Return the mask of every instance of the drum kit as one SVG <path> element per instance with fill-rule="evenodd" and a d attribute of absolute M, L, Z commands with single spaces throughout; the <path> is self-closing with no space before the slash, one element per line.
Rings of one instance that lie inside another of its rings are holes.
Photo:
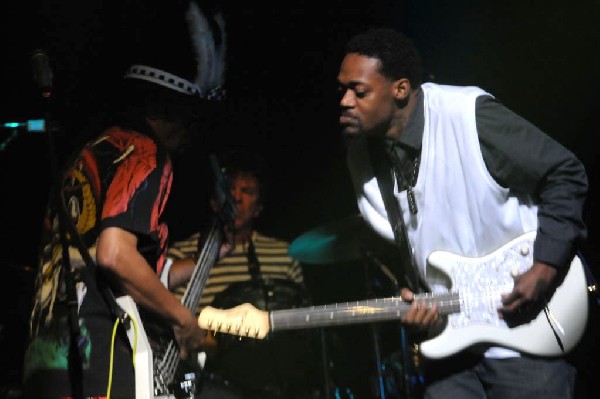
<path fill-rule="evenodd" d="M 288 252 L 293 257 L 306 265 L 333 265 L 351 262 L 361 263 L 364 270 L 364 293 L 369 298 L 356 298 L 357 300 L 383 296 L 397 296 L 401 287 L 398 281 L 400 274 L 399 268 L 401 256 L 396 246 L 382 238 L 369 227 L 360 215 L 354 215 L 322 225 L 304 233 L 291 242 Z M 382 324 L 372 322 L 368 327 L 371 343 L 372 360 L 371 365 L 372 378 L 370 397 L 381 399 L 415 399 L 422 396 L 423 376 L 419 370 L 420 362 L 417 346 L 413 344 L 404 328 L 398 323 L 388 339 L 397 340 L 397 345 L 386 351 L 382 342 Z M 336 387 L 335 397 L 343 397 Z"/>
<path fill-rule="evenodd" d="M 390 344 L 383 345 L 381 323 L 370 323 L 360 339 L 366 339 L 366 354 L 358 355 L 358 345 L 344 346 L 336 336 L 337 327 L 278 332 L 264 341 L 240 340 L 226 334 L 220 335 L 221 360 L 218 366 L 221 375 L 234 385 L 247 390 L 256 387 L 270 387 L 276 390 L 282 387 L 294 391 L 310 382 L 318 394 L 306 394 L 301 398 L 344 398 L 415 399 L 420 395 L 420 376 L 416 371 L 417 355 L 400 323 L 391 323 L 394 328 L 390 339 L 394 342 L 391 351 L 386 350 Z M 360 216 L 352 216 L 328 223 L 306 232 L 291 242 L 287 253 L 305 266 L 305 281 L 308 269 L 319 270 L 326 274 L 336 266 L 353 263 L 365 272 L 355 277 L 365 286 L 365 296 L 393 296 L 398 294 L 397 268 L 387 266 L 398 259 L 396 247 L 380 238 L 369 228 Z M 248 301 L 261 310 L 276 310 L 319 305 L 311 300 L 307 289 L 296 284 L 284 281 L 264 280 L 259 288 L 256 281 L 243 282 L 230 285 L 220 296 L 215 297 L 214 307 L 226 309 Z M 369 368 L 353 376 L 343 375 L 351 364 Z M 360 393 L 360 388 L 351 387 L 359 378 L 366 378 L 367 392 Z M 321 276 L 317 279 L 331 283 L 330 277 Z M 314 381 L 319 381 L 320 387 L 314 387 Z M 332 266 L 321 268 L 310 265 Z M 353 355 L 359 359 L 347 359 Z M 370 298 L 353 298 L 357 300 Z"/>

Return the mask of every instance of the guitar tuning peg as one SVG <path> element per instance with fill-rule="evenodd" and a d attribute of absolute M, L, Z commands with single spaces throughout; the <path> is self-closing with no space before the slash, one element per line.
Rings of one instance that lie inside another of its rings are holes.
<path fill-rule="evenodd" d="M 214 338 L 215 337 L 217 332 L 217 330 L 215 329 L 213 329 L 213 320 L 209 320 L 207 323 L 207 328 L 210 334 L 211 330 Z"/>

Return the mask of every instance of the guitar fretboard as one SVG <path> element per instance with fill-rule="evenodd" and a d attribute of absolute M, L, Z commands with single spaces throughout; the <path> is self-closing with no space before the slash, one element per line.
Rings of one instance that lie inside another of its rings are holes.
<path fill-rule="evenodd" d="M 221 240 L 221 224 L 218 218 L 215 218 L 199 257 L 191 277 L 181 301 L 186 308 L 195 313 L 198 305 L 211 268 L 218 256 Z M 175 340 L 170 340 L 161 358 L 155 358 L 155 390 L 160 393 L 165 393 L 169 391 L 168 386 L 174 379 L 179 363 L 179 350 Z"/>
<path fill-rule="evenodd" d="M 410 305 L 399 297 L 391 297 L 387 298 L 379 298 L 353 302 L 340 303 L 300 308 L 273 311 L 269 313 L 271 331 L 341 325 L 393 320 L 401 318 L 408 312 Z M 414 300 L 424 302 L 427 307 L 431 307 L 435 303 L 438 307 L 439 313 L 443 315 L 460 312 L 461 304 L 459 293 L 448 293 L 436 294 L 430 293 L 417 295 Z"/>

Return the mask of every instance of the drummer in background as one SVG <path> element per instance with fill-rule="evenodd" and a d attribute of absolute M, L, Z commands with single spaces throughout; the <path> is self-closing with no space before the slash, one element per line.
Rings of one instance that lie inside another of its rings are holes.
<path fill-rule="evenodd" d="M 288 255 L 288 242 L 264 235 L 255 230 L 256 221 L 263 209 L 267 190 L 266 165 L 263 158 L 252 152 L 234 148 L 218 159 L 229 181 L 231 194 L 236 206 L 235 232 L 230 244 L 223 244 L 220 260 L 211 268 L 199 305 L 197 315 L 203 307 L 209 305 L 216 306 L 214 300 L 224 296 L 229 305 L 236 305 L 245 302 L 252 302 L 250 298 L 245 297 L 231 298 L 249 290 L 230 290 L 245 283 L 248 288 L 255 282 L 285 281 L 304 290 L 303 274 L 301 264 Z M 195 266 L 198 255 L 198 245 L 201 233 L 197 231 L 187 239 L 173 243 L 167 254 L 173 261 L 169 275 L 168 286 L 179 296 L 183 295 L 188 281 Z M 264 382 L 259 381 L 261 377 L 253 377 L 257 385 L 266 384 L 264 387 L 252 387 L 236 385 L 236 381 L 211 381 L 205 381 L 201 392 L 202 398 L 255 397 L 267 398 L 292 397 L 285 387 L 278 386 L 274 387 Z M 216 349 L 209 354 L 206 368 L 211 369 L 211 356 L 218 360 L 224 350 L 218 351 L 218 336 L 212 339 Z M 235 396 L 229 388 L 227 393 L 221 390 L 212 394 L 219 386 L 223 387 L 234 387 L 240 389 L 244 395 Z M 227 379 L 227 376 L 219 376 L 219 370 L 212 370 L 211 379 Z M 245 371 L 245 375 L 260 372 L 254 368 Z M 217 208 L 213 192 L 212 209 Z M 230 303 L 235 299 L 239 303 Z M 272 370 L 264 372 L 271 374 Z M 273 290 L 276 296 L 278 291 Z"/>

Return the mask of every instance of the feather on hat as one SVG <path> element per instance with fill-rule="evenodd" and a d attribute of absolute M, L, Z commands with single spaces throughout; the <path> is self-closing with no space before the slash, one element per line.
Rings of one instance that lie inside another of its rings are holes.
<path fill-rule="evenodd" d="M 221 100 L 224 96 L 225 64 L 226 49 L 225 32 L 225 23 L 222 13 L 217 9 L 210 15 L 206 15 L 196 2 L 190 1 L 185 12 L 184 21 L 173 21 L 173 30 L 166 25 L 164 20 L 151 19 L 147 25 L 147 30 L 142 32 L 140 36 L 143 42 L 148 44 L 149 48 L 142 46 L 138 47 L 138 59 L 143 62 L 136 62 L 127 69 L 124 77 L 130 79 L 141 79 L 187 95 L 209 100 Z M 182 25 L 186 28 L 184 33 L 174 27 Z M 165 18 L 158 11 L 157 18 Z M 161 44 L 168 47 L 161 51 Z M 157 26 L 164 27 L 158 33 Z M 178 33 L 185 37 L 177 37 Z"/>

